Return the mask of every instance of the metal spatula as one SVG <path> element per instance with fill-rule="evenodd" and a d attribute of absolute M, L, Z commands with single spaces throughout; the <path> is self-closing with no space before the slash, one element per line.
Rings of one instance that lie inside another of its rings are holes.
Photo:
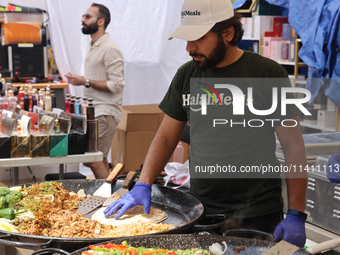
<path fill-rule="evenodd" d="M 103 203 L 111 194 L 111 185 L 113 181 L 117 178 L 119 174 L 122 170 L 124 165 L 120 163 L 118 163 L 107 178 L 102 186 L 99 187 L 92 196 L 87 198 L 80 203 L 76 212 L 76 213 L 80 213 L 84 215 L 87 214 L 103 204 Z"/>
<path fill-rule="evenodd" d="M 121 188 L 112 194 L 103 204 L 104 207 L 107 206 L 113 202 L 117 200 L 127 193 L 137 175 L 138 174 L 134 171 L 130 171 L 127 175 L 127 176 Z"/>

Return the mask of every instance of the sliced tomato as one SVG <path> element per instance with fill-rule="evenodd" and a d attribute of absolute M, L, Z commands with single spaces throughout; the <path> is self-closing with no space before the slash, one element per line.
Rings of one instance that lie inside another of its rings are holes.
<path fill-rule="evenodd" d="M 129 254 L 132 255 L 138 255 L 137 251 L 135 249 L 131 248 L 129 250 Z"/>
<path fill-rule="evenodd" d="M 176 252 L 175 252 L 169 251 L 171 252 L 167 252 L 167 255 L 176 255 Z"/>
<path fill-rule="evenodd" d="M 108 243 L 104 246 L 109 247 L 113 247 L 117 245 L 112 243 Z"/>
<path fill-rule="evenodd" d="M 122 249 L 125 248 L 125 249 L 129 247 L 122 245 L 115 245 L 118 247 Z"/>

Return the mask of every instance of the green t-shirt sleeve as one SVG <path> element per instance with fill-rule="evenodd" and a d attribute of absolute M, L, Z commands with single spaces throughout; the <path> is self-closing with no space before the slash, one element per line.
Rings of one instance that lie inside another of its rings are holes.
<path fill-rule="evenodd" d="M 187 114 L 182 105 L 182 96 L 184 92 L 184 85 L 185 87 L 187 81 L 186 80 L 184 75 L 183 74 L 183 67 L 181 67 L 177 72 L 174 77 L 165 96 L 159 105 L 159 108 L 166 114 L 172 118 L 173 118 L 180 121 L 185 121 L 189 120 Z M 189 81 L 190 83 L 190 78 Z"/>

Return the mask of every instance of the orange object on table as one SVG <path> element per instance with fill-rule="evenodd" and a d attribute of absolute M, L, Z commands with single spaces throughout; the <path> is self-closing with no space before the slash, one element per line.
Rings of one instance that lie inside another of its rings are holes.
<path fill-rule="evenodd" d="M 41 33 L 40 31 L 41 27 L 41 23 L 37 23 L 29 22 L 23 23 L 20 22 L 16 23 L 11 23 L 3 24 L 3 26 L 4 40 L 3 45 L 11 44 L 26 43 L 32 43 L 37 44 L 41 42 Z"/>

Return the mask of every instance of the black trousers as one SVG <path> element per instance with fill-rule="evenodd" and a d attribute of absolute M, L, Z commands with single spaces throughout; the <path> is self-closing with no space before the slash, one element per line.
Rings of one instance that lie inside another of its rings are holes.
<path fill-rule="evenodd" d="M 273 234 L 274 231 L 277 225 L 282 221 L 283 217 L 283 212 L 282 210 L 277 212 L 262 216 L 251 218 L 244 219 L 234 218 L 228 218 L 225 223 L 221 230 L 224 233 L 229 230 L 236 229 L 250 229 L 257 230 Z"/>

